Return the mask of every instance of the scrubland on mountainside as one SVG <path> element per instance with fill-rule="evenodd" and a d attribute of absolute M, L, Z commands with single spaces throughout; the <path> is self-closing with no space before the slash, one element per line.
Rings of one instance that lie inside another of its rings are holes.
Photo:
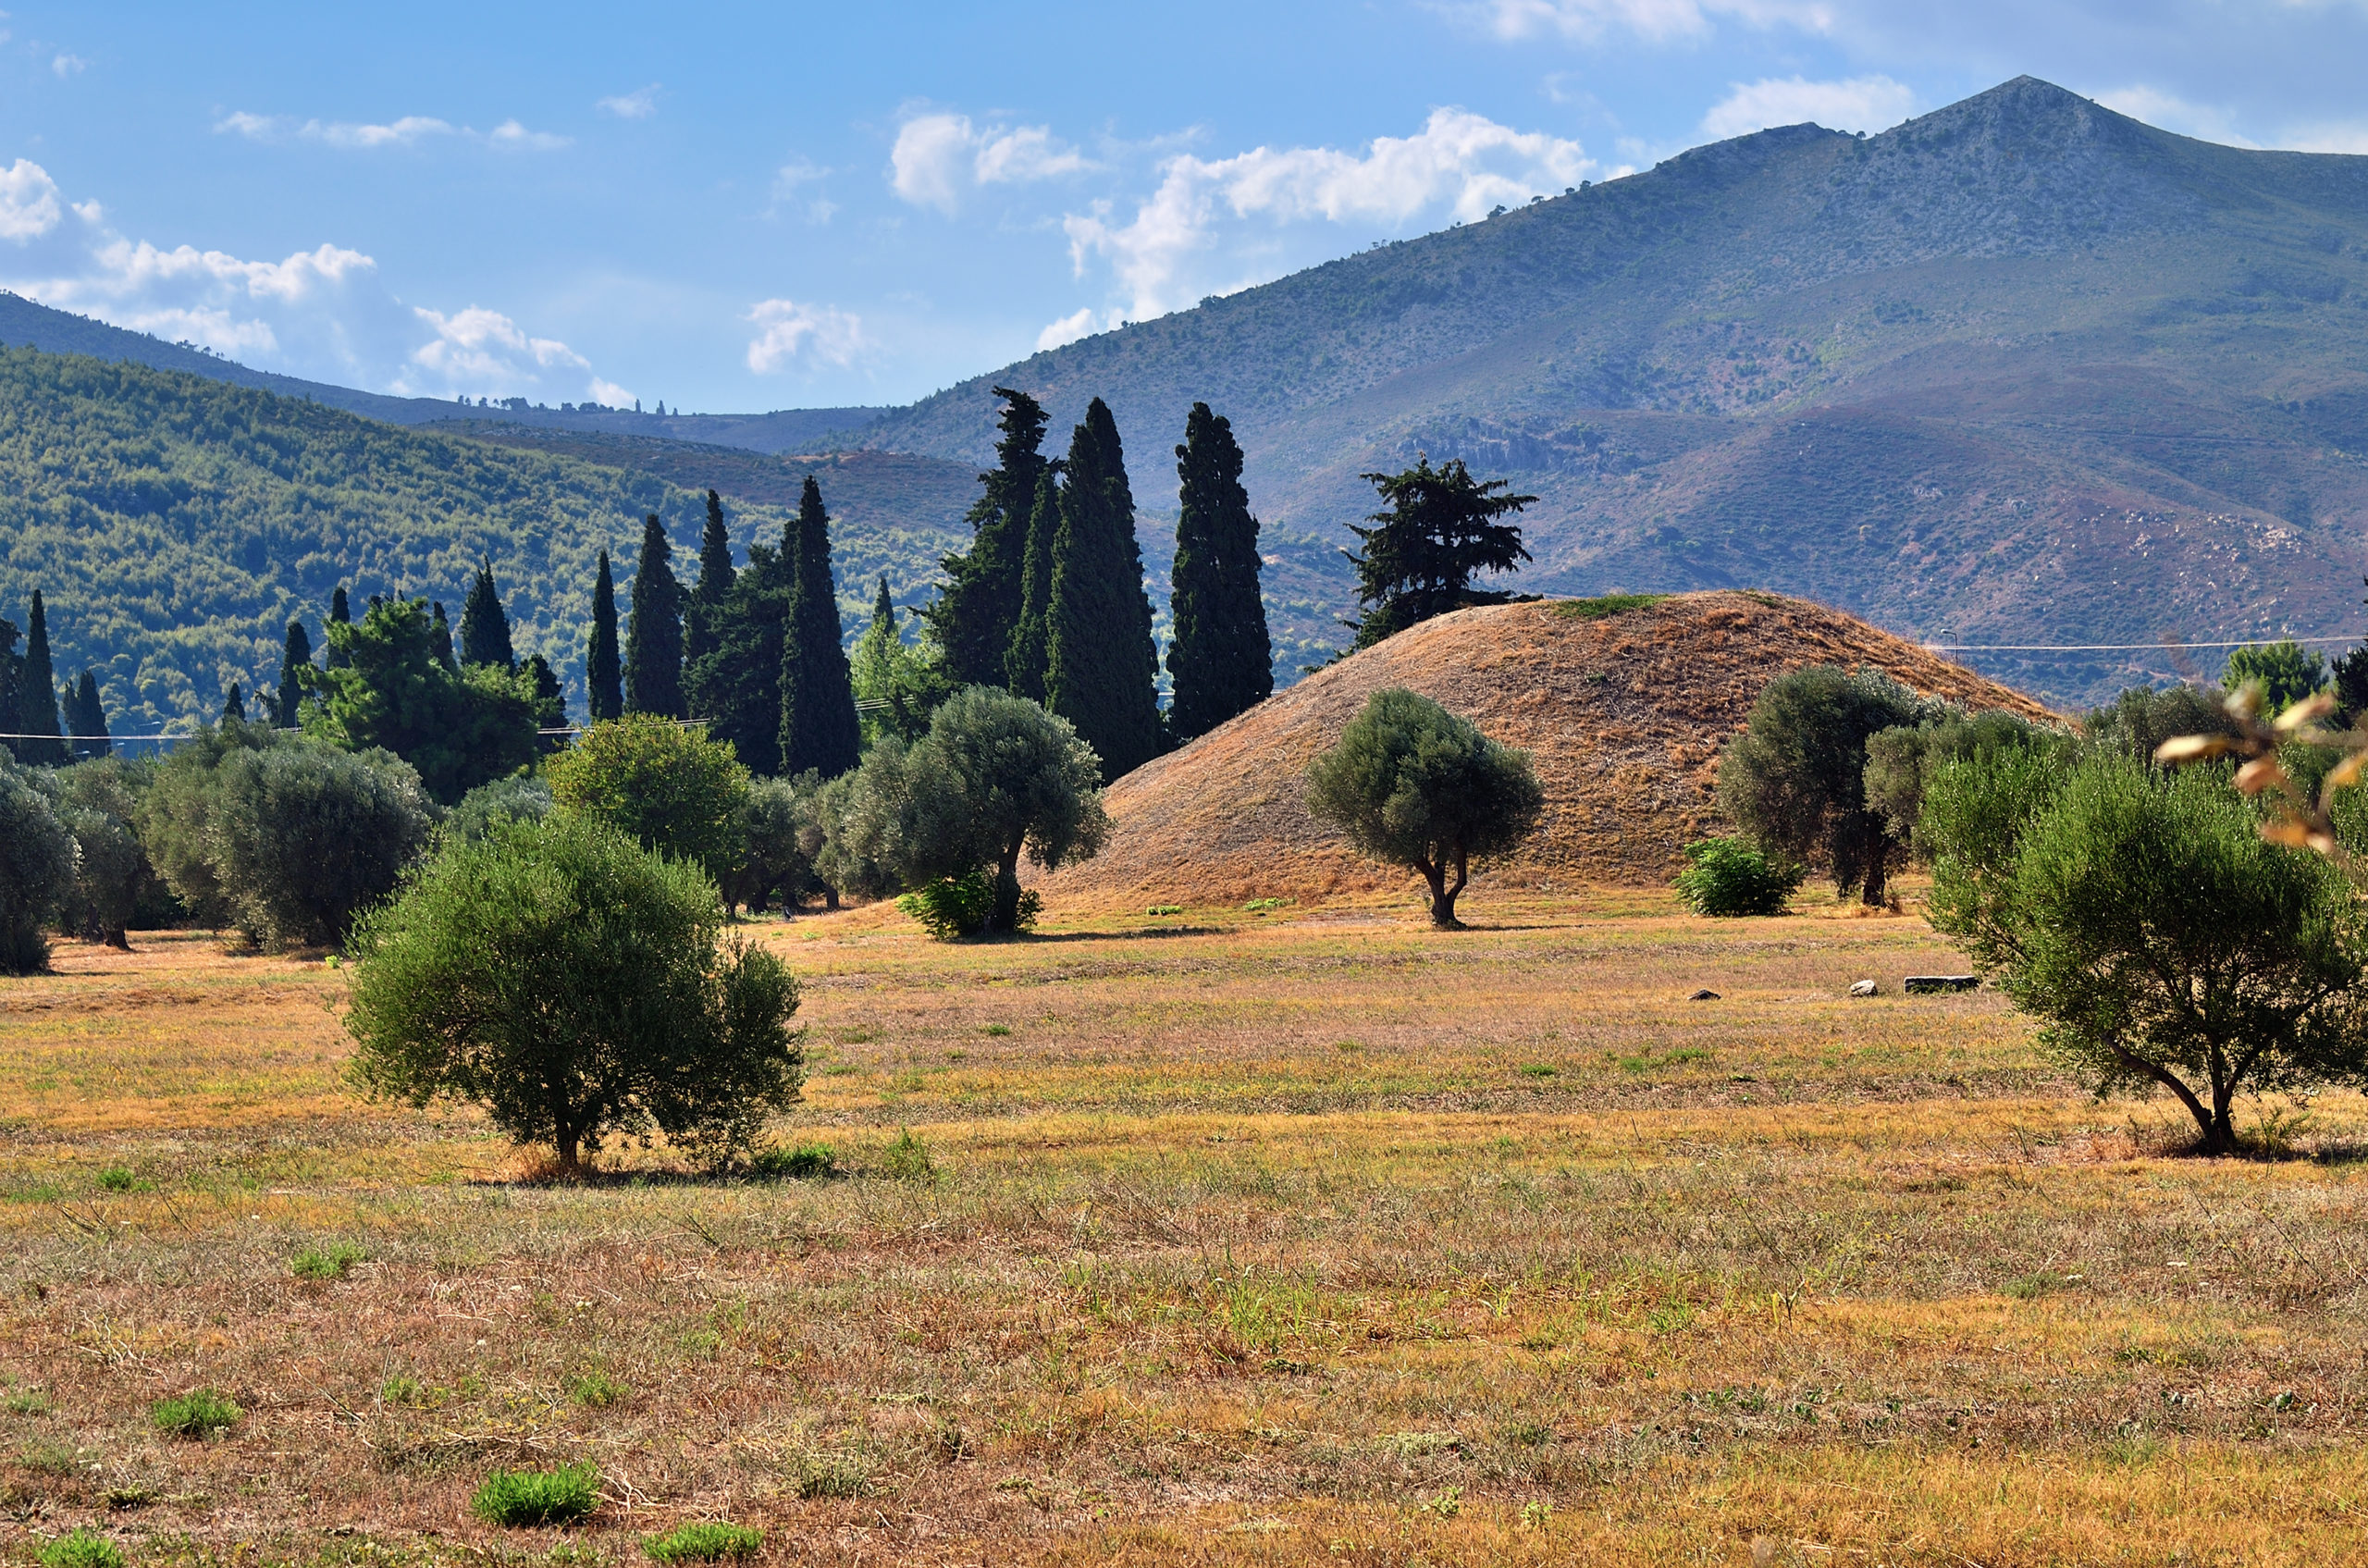
<path fill-rule="evenodd" d="M 883 907 L 749 927 L 800 975 L 810 1080 L 781 1142 L 830 1147 L 783 1180 L 698 1179 L 659 1152 L 620 1151 L 594 1183 L 546 1186 L 478 1117 L 365 1104 L 340 1082 L 342 975 L 315 960 L 228 957 L 204 933 L 136 935 L 133 953 L 63 947 L 58 976 L 0 982 L 0 1223 L 9 1237 L 0 1272 L 0 1477 L 16 1549 L 91 1524 L 152 1562 L 632 1561 L 636 1539 L 696 1518 L 762 1527 L 769 1562 L 2307 1562 L 2358 1550 L 2367 1475 L 2359 1231 L 2368 1105 L 2349 1093 L 2248 1110 L 2261 1158 L 2189 1160 L 2175 1106 L 2093 1103 L 2056 1075 L 1996 994 L 1905 998 L 1898 978 L 1955 961 L 1915 917 L 1856 917 L 1815 893 L 1777 920 L 1699 920 L 1658 890 L 1517 891 L 1481 880 L 1458 937 L 1430 934 L 1410 888 L 1249 911 L 1177 892 L 1177 915 L 1049 916 L 1037 940 L 946 947 Z M 586 1460 L 600 1470 L 600 1509 L 574 1530 L 499 1531 L 468 1512 L 487 1471 Z M 245 1413 L 210 1441 L 159 1436 L 150 1402 L 203 1386 Z"/>

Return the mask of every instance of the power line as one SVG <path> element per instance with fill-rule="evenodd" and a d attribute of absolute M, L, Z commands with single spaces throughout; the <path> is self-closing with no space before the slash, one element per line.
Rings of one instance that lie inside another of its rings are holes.
<path fill-rule="evenodd" d="M 2192 648 L 2221 648 L 2271 646 L 2281 641 L 2300 644 L 2350 644 L 2362 640 L 2355 636 L 2262 638 L 2226 641 L 2202 641 L 2189 642 L 2168 639 L 2147 643 L 2100 645 L 1951 645 L 1929 643 L 1918 645 L 1930 652 L 1983 652 L 2004 651 L 2031 652 L 2149 651 L 2177 652 Z"/>

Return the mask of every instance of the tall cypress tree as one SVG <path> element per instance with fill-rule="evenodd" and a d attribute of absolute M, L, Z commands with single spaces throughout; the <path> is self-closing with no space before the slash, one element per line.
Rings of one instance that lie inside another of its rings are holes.
<path fill-rule="evenodd" d="M 244 722 L 247 717 L 247 710 L 241 684 L 234 680 L 228 688 L 220 715 L 221 720 Z"/>
<path fill-rule="evenodd" d="M 1060 498 L 1055 480 L 1065 464 L 1055 459 L 1039 477 L 1036 494 L 1030 509 L 1024 563 L 1021 613 L 1005 654 L 1005 684 L 1011 692 L 1041 703 L 1044 701 L 1050 636 L 1049 613 L 1053 571 L 1053 548 L 1059 527 Z"/>
<path fill-rule="evenodd" d="M 1174 681 L 1174 699 L 1168 715 L 1169 734 L 1178 744 L 1198 737 L 1272 694 L 1271 643 L 1260 593 L 1259 526 L 1240 480 L 1244 462 L 1227 419 L 1196 401 L 1189 416 L 1185 443 L 1177 447 L 1179 508 L 1170 602 L 1175 629 L 1166 664 Z"/>
<path fill-rule="evenodd" d="M 346 588 L 340 584 L 334 589 L 327 625 L 352 624 Z M 325 626 L 325 639 L 329 645 L 323 663 L 327 669 L 341 669 L 350 665 L 350 654 L 340 648 L 336 640 L 327 636 Z"/>
<path fill-rule="evenodd" d="M 515 670 L 516 662 L 510 624 L 488 562 L 483 562 L 464 601 L 460 632 L 460 657 L 463 665 L 493 665 L 504 671 Z"/>
<path fill-rule="evenodd" d="M 74 738 L 73 752 L 78 759 L 104 757 L 111 753 L 112 746 L 101 695 L 92 671 L 86 668 L 81 673 L 68 704 L 68 727 Z"/>
<path fill-rule="evenodd" d="M 430 634 L 430 650 L 433 656 L 450 671 L 457 673 L 459 668 L 451 628 L 441 601 L 432 603 L 432 619 Z"/>
<path fill-rule="evenodd" d="M 67 763 L 68 754 L 60 724 L 44 604 L 41 591 L 34 590 L 31 601 L 26 651 L 18 672 L 17 732 L 36 737 L 17 743 L 19 760 L 33 766 L 58 766 Z"/>
<path fill-rule="evenodd" d="M 592 626 L 588 639 L 586 670 L 588 719 L 593 722 L 620 718 L 623 706 L 613 577 L 608 550 L 600 550 L 593 602 Z"/>
<path fill-rule="evenodd" d="M 936 601 L 921 612 L 944 653 L 945 668 L 958 685 L 997 685 L 1005 678 L 1005 657 L 1021 614 L 1029 525 L 1041 477 L 1049 464 L 1040 451 L 1048 418 L 1040 403 L 1024 392 L 997 386 L 992 391 L 1006 402 L 999 421 L 1004 436 L 997 445 L 999 468 L 979 475 L 982 492 L 967 515 L 975 532 L 969 551 L 943 559 L 947 579 Z"/>
<path fill-rule="evenodd" d="M 787 777 L 813 769 L 829 779 L 854 768 L 860 759 L 860 735 L 836 601 L 827 517 L 818 485 L 809 474 L 804 487 L 794 540 L 796 577 L 789 606 L 781 668 L 781 772 Z"/>
<path fill-rule="evenodd" d="M 305 684 L 304 675 L 312 670 L 312 650 L 308 633 L 301 620 L 291 620 L 288 624 L 275 711 L 275 722 L 281 728 L 295 728 Z"/>
<path fill-rule="evenodd" d="M 18 718 L 23 657 L 16 650 L 20 633 L 15 623 L 5 617 L 0 617 L 0 735 L 15 735 L 24 731 Z M 14 739 L 0 740 L 0 751 L 21 760 L 21 747 L 27 743 Z"/>
<path fill-rule="evenodd" d="M 523 671 L 532 682 L 537 730 L 553 730 L 565 727 L 567 723 L 563 689 L 558 676 L 543 655 L 538 652 L 528 657 Z M 538 736 L 539 748 L 547 753 L 560 749 L 566 737 L 549 735 Z"/>
<path fill-rule="evenodd" d="M 671 566 L 672 545 L 658 513 L 648 514 L 632 594 L 632 612 L 623 671 L 626 710 L 671 718 L 684 718 L 682 592 Z"/>
<path fill-rule="evenodd" d="M 1054 549 L 1048 622 L 1047 707 L 1070 722 L 1101 759 L 1104 780 L 1120 777 L 1158 754 L 1163 737 L 1155 689 L 1157 657 L 1134 521 L 1134 509 L 1116 422 L 1102 399 L 1095 398 L 1073 435 Z"/>
<path fill-rule="evenodd" d="M 711 488 L 707 495 L 707 516 L 700 545 L 698 579 L 686 602 L 684 618 L 684 655 L 686 701 L 691 699 L 689 672 L 715 651 L 719 640 L 717 623 L 731 594 L 734 577 L 730 541 L 718 492 Z"/>
<path fill-rule="evenodd" d="M 783 654 L 796 572 L 797 522 L 786 524 L 780 549 L 753 542 L 746 568 L 736 573 L 722 603 L 710 623 L 717 645 L 686 673 L 686 698 L 697 717 L 708 720 L 710 738 L 734 745 L 738 759 L 755 772 L 768 776 L 780 772 Z"/>

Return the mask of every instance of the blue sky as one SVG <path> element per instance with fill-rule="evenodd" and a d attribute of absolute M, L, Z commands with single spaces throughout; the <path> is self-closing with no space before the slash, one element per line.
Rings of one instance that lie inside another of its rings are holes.
<path fill-rule="evenodd" d="M 2251 144 L 2368 152 L 2368 4 L 2356 0 L 1938 4 L 1863 0 L 1370 0 L 1361 3 L 983 6 L 51 6 L 19 3 L 0 17 L 0 287 L 276 370 L 381 390 L 622 401 L 718 412 L 906 401 L 1049 344 L 1568 185 L 1643 167 L 1698 142 L 1800 119 L 1870 131 L 2027 71 L 2185 132 Z"/>

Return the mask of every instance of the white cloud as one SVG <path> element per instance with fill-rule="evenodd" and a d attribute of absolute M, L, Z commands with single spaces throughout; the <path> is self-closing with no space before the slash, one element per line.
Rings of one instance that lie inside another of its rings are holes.
<path fill-rule="evenodd" d="M 1730 18 L 1761 28 L 1786 25 L 1814 33 L 1831 32 L 1836 22 L 1834 7 L 1821 0 L 1464 0 L 1437 7 L 1510 41 L 1548 34 L 1590 43 L 1615 30 L 1653 43 L 1702 38 L 1710 31 L 1714 18 Z"/>
<path fill-rule="evenodd" d="M 213 129 L 217 133 L 230 132 L 259 141 L 269 139 L 278 132 L 280 123 L 272 117 L 262 116 L 244 111 L 235 111 L 225 116 L 215 123 Z"/>
<path fill-rule="evenodd" d="M 1047 325 L 1039 334 L 1034 346 L 1039 352 L 1057 348 L 1089 335 L 1097 330 L 1097 313 L 1090 306 Z"/>
<path fill-rule="evenodd" d="M 290 117 L 236 111 L 223 116 L 213 124 L 215 132 L 236 134 L 255 142 L 275 142 L 292 138 L 345 150 L 369 150 L 415 146 L 446 137 L 457 137 L 500 150 L 549 152 L 571 144 L 568 137 L 530 130 L 514 117 L 504 121 L 488 133 L 433 117 L 407 116 L 384 123 L 307 120 L 298 123 Z"/>
<path fill-rule="evenodd" d="M 1081 277 L 1091 255 L 1109 256 L 1132 300 L 1128 315 L 1137 319 L 1163 314 L 1213 290 L 1190 278 L 1209 273 L 1202 257 L 1239 274 L 1240 264 L 1221 242 L 1226 223 L 1255 219 L 1270 225 L 1314 221 L 1395 228 L 1440 211 L 1464 220 L 1482 218 L 1496 204 L 1514 204 L 1604 172 L 1578 142 L 1535 132 L 1521 132 L 1464 110 L 1445 108 L 1433 111 L 1422 130 L 1406 138 L 1377 138 L 1362 153 L 1329 148 L 1259 149 L 1213 162 L 1184 154 L 1167 161 L 1158 191 L 1140 204 L 1131 222 L 1116 226 L 1104 209 L 1064 218 L 1074 266 Z M 1218 289 L 1240 286 L 1238 275 L 1218 278 Z"/>
<path fill-rule="evenodd" d="M 977 129 L 967 116 L 942 112 L 917 116 L 903 122 L 891 154 L 891 185 L 896 195 L 910 204 L 953 213 L 964 190 L 974 185 L 1031 182 L 1065 177 L 1092 167 L 1079 151 L 1054 139 L 1046 126 Z"/>
<path fill-rule="evenodd" d="M 492 146 L 507 150 L 545 151 L 556 150 L 567 146 L 572 139 L 561 135 L 529 130 L 513 117 L 505 121 L 486 136 L 486 141 Z"/>
<path fill-rule="evenodd" d="M 610 407 L 625 407 L 637 403 L 637 398 L 626 388 L 596 376 L 591 378 L 589 389 L 593 401 Z"/>
<path fill-rule="evenodd" d="M 482 395 L 507 396 L 540 385 L 539 370 L 589 370 L 589 362 L 560 340 L 531 337 L 510 315 L 475 305 L 449 316 L 430 309 L 414 306 L 413 315 L 435 334 L 412 352 L 405 374 L 397 378 L 397 389 L 418 396 L 424 385 L 468 389 Z M 413 372 L 426 372 L 424 382 Z"/>
<path fill-rule="evenodd" d="M 46 235 L 61 219 L 60 191 L 44 168 L 19 156 L 9 169 L 0 170 L 0 239 L 23 242 Z"/>
<path fill-rule="evenodd" d="M 620 118 L 636 120 L 650 117 L 656 114 L 660 84 L 653 82 L 628 93 L 598 99 L 596 105 L 599 110 Z"/>
<path fill-rule="evenodd" d="M 52 69 L 55 75 L 62 79 L 87 70 L 89 61 L 69 53 L 60 53 L 52 60 Z"/>
<path fill-rule="evenodd" d="M 2200 105 L 2144 84 L 2133 84 L 2095 93 L 2096 103 L 2152 126 L 2225 144 L 2249 148 L 2260 145 L 2237 132 L 2233 117 L 2227 110 L 2213 105 Z M 2342 147 L 2312 148 L 2303 150 L 2353 151 L 2358 149 Z"/>
<path fill-rule="evenodd" d="M 857 316 L 832 308 L 803 305 L 787 299 L 775 298 L 758 302 L 746 317 L 760 329 L 746 348 L 746 363 L 750 370 L 762 375 L 787 369 L 802 362 L 821 362 L 845 368 L 871 347 Z"/>
<path fill-rule="evenodd" d="M 1909 117 L 1915 104 L 1912 89 L 1885 76 L 1874 75 L 1841 80 L 1811 81 L 1798 76 L 1734 84 L 1729 93 L 1706 114 L 1699 129 L 1706 137 L 1720 141 L 1773 127 L 1812 122 L 1831 130 L 1874 132 L 1886 130 Z"/>
<path fill-rule="evenodd" d="M 340 148 L 372 149 L 388 146 L 409 146 L 433 137 L 439 137 L 455 133 L 455 128 L 445 120 L 428 117 L 406 116 L 388 124 L 306 121 L 297 134 Z"/>
<path fill-rule="evenodd" d="M 771 190 L 771 198 L 774 208 L 803 199 L 805 215 L 808 222 L 826 225 L 840 207 L 818 191 L 808 200 L 799 194 L 805 186 L 820 184 L 832 171 L 800 157 L 783 165 L 777 171 Z"/>

